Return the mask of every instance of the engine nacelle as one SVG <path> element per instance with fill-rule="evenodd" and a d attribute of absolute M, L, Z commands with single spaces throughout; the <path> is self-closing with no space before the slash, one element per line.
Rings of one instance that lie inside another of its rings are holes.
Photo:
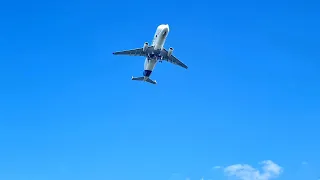
<path fill-rule="evenodd" d="M 168 56 L 171 56 L 173 52 L 173 50 L 174 50 L 171 46 L 168 51 Z"/>
<path fill-rule="evenodd" d="M 143 47 L 143 51 L 146 51 L 148 47 L 148 42 L 145 42 Z"/>

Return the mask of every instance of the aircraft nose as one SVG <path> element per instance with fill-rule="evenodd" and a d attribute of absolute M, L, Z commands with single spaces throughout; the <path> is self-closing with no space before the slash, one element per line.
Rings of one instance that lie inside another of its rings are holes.
<path fill-rule="evenodd" d="M 169 27 L 166 23 L 164 26 L 163 24 L 162 31 L 162 35 L 165 36 L 168 34 L 169 30 Z"/>
<path fill-rule="evenodd" d="M 163 30 L 168 31 L 169 31 L 169 25 L 167 24 L 165 24 L 163 28 Z"/>

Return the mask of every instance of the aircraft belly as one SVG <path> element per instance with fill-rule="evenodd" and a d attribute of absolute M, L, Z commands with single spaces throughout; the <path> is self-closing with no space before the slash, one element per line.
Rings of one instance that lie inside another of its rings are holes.
<path fill-rule="evenodd" d="M 145 70 L 149 70 L 152 71 L 153 70 L 155 66 L 157 61 L 155 60 L 148 60 L 150 61 L 146 60 L 144 67 Z"/>
<path fill-rule="evenodd" d="M 161 38 L 157 39 L 157 40 L 154 44 L 154 50 L 157 50 L 162 49 L 163 45 L 164 45 L 165 39 L 164 38 Z"/>

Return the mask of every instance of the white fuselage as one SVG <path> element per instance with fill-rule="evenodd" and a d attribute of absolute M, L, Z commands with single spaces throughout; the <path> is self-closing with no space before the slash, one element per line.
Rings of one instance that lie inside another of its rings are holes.
<path fill-rule="evenodd" d="M 163 24 L 158 26 L 153 39 L 151 47 L 152 45 L 154 48 L 154 50 L 162 50 L 164 46 L 165 42 L 169 32 L 169 25 L 167 24 Z M 144 70 L 143 74 L 145 78 L 148 78 L 151 74 L 158 60 L 156 57 L 146 57 L 144 65 Z"/>

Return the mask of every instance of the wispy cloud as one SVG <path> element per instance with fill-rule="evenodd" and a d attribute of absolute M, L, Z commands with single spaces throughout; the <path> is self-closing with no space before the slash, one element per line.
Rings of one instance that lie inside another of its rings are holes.
<path fill-rule="evenodd" d="M 219 169 L 223 167 L 220 166 L 214 166 L 213 169 Z"/>
<path fill-rule="evenodd" d="M 283 172 L 283 168 L 281 167 L 277 164 L 270 160 L 260 162 L 261 166 L 262 164 L 262 172 L 261 172 L 257 169 L 247 164 L 237 164 L 229 166 L 225 168 L 224 167 L 224 172 L 225 172 L 227 176 L 232 176 L 236 177 L 240 180 L 269 180 L 277 177 Z"/>

